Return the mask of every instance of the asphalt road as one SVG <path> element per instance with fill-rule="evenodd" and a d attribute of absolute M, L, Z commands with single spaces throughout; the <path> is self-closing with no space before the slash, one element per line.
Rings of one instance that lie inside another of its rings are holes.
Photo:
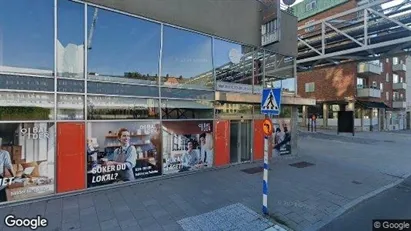
<path fill-rule="evenodd" d="M 400 184 L 361 203 L 334 220 L 330 223 L 321 229 L 321 231 L 372 231 L 372 219 L 411 219 L 411 177 Z"/>

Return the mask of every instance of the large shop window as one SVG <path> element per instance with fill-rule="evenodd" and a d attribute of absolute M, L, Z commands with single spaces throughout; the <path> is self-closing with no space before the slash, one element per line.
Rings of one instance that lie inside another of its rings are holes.
<path fill-rule="evenodd" d="M 162 82 L 165 86 L 183 88 L 208 89 L 214 88 L 214 83 L 212 59 L 212 38 L 210 37 L 179 29 L 167 26 L 165 26 L 163 32 L 162 71 L 161 69 L 162 78 Z"/>
<path fill-rule="evenodd" d="M 89 6 L 87 10 L 87 28 L 89 35 L 93 33 L 89 40 L 87 45 L 88 53 L 88 79 L 101 81 L 134 83 L 148 85 L 158 85 L 158 68 L 160 48 L 161 30 L 161 25 L 129 16 Z"/>
<path fill-rule="evenodd" d="M 61 94 L 57 96 L 57 119 L 60 120 L 84 120 L 84 96 L 80 95 L 63 95 Z"/>
<path fill-rule="evenodd" d="M 52 76 L 54 67 L 54 1 L 41 1 L 21 0 L 19 1 L 1 1 L 0 6 L 0 72 L 40 75 L 43 76 Z M 0 86 L 4 86 L 2 83 Z"/>
<path fill-rule="evenodd" d="M 180 100 L 162 99 L 161 103 L 162 117 L 164 119 L 213 119 L 214 115 L 213 101 L 201 100 Z"/>
<path fill-rule="evenodd" d="M 25 120 L 54 120 L 54 94 L 37 93 L 9 92 L 0 92 L 0 120 L 10 121 Z"/>
<path fill-rule="evenodd" d="M 217 87 L 217 91 L 227 91 L 248 93 L 252 93 L 253 75 L 253 49 L 249 47 L 217 39 L 214 39 L 214 58 Z"/>
<path fill-rule="evenodd" d="M 161 175 L 161 161 L 162 157 L 161 150 L 161 130 L 159 122 L 92 122 L 87 124 L 87 183 L 88 187 L 92 187 L 120 182 L 124 182 L 133 181 L 140 178 Z"/>
<path fill-rule="evenodd" d="M 265 81 L 266 87 L 273 88 L 271 87 L 277 88 L 281 88 L 287 92 L 295 92 L 294 64 L 295 60 L 293 57 L 289 57 L 274 53 L 266 51 L 265 54 Z"/>
<path fill-rule="evenodd" d="M 156 99 L 147 99 L 127 97 L 117 97 L 95 96 L 89 96 L 87 100 L 88 113 L 87 118 L 90 120 L 113 120 L 136 119 L 159 119 L 159 101 Z"/>
<path fill-rule="evenodd" d="M 166 174 L 189 171 L 212 167 L 214 162 L 213 133 L 213 120 L 207 120 L 205 121 L 183 121 L 175 122 L 167 121 L 163 122 L 163 173 Z"/>
<path fill-rule="evenodd" d="M 59 0 L 57 3 L 58 18 L 57 19 L 57 48 L 56 46 L 57 62 L 56 67 L 57 69 L 57 77 L 76 78 L 84 78 L 84 54 L 85 50 L 84 43 L 84 4 L 77 3 L 65 0 L 63 1 Z"/>
<path fill-rule="evenodd" d="M 49 195 L 54 193 L 55 163 L 55 123 L 37 122 L 35 123 L 0 123 L 0 203 L 10 201 L 15 201 Z"/>

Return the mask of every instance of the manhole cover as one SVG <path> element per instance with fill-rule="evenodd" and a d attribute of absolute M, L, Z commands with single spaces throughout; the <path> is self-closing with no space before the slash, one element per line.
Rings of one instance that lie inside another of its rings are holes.
<path fill-rule="evenodd" d="M 248 174 L 253 174 L 261 172 L 263 172 L 263 167 L 252 167 L 254 168 L 249 168 L 241 170 L 242 171 Z"/>
<path fill-rule="evenodd" d="M 356 184 L 360 185 L 358 184 L 363 184 L 361 182 L 357 181 L 353 180 L 355 181 L 352 181 L 352 183 Z"/>
<path fill-rule="evenodd" d="M 307 162 L 303 161 L 304 162 L 299 162 L 291 164 L 289 164 L 290 166 L 298 168 L 303 168 L 315 165 L 312 163 Z"/>

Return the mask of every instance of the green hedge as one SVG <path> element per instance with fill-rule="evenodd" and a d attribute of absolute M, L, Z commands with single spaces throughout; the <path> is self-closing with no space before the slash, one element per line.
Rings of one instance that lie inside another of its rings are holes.
<path fill-rule="evenodd" d="M 51 113 L 51 109 L 32 107 L 1 107 L 0 105 L 0 120 L 48 120 Z"/>

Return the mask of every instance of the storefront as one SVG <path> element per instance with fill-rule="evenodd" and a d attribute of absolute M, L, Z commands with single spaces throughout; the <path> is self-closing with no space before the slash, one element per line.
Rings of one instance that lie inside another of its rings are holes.
<path fill-rule="evenodd" d="M 0 204 L 105 186 L 170 174 L 177 174 L 235 163 L 262 159 L 263 154 L 262 119 L 258 108 L 259 96 L 264 77 L 262 69 L 276 55 L 254 47 L 227 41 L 219 38 L 144 19 L 83 2 L 64 0 L 40 2 L 25 0 L 23 9 L 21 2 L 9 1 L 0 11 L 0 116 Z M 234 106 L 221 114 L 219 103 L 223 101 L 217 97 L 220 83 L 230 83 L 232 87 L 242 89 L 252 86 L 251 94 L 254 100 L 229 104 Z"/>

